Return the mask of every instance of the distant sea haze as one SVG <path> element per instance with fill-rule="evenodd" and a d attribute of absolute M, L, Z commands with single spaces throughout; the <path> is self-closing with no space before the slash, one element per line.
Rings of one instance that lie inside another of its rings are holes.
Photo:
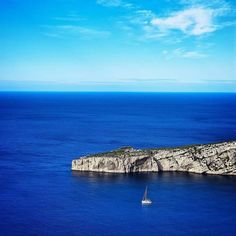
<path fill-rule="evenodd" d="M 36 93 L 5 92 L 0 94 L 0 208 L 1 212 L 0 231 L 2 235 L 158 235 L 236 235 L 235 221 L 236 217 L 235 197 L 236 193 L 236 177 L 206 176 L 180 173 L 138 174 L 125 175 L 81 173 L 71 172 L 71 161 L 79 156 L 112 150 L 124 146 L 132 146 L 136 148 L 171 147 L 175 146 L 236 140 L 236 94 L 224 93 Z M 140 203 L 146 185 L 149 185 L 149 194 L 154 204 L 149 207 L 142 207 Z"/>

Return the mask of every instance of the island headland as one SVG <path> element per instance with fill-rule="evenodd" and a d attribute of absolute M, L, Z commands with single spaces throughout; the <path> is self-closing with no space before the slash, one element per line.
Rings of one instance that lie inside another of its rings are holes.
<path fill-rule="evenodd" d="M 229 141 L 231 142 L 226 142 L 210 144 L 196 145 L 187 146 L 172 148 L 135 149 L 131 147 L 124 147 L 113 151 L 95 154 L 81 157 L 72 161 L 72 170 L 77 171 L 86 171 L 101 172 L 120 173 L 143 172 L 177 171 L 182 172 L 187 172 L 203 174 L 230 175 L 236 175 L 236 141 Z"/>

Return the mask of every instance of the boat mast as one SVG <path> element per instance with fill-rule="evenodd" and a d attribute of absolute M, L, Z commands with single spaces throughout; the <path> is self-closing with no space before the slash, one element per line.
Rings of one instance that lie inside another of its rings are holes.
<path fill-rule="evenodd" d="M 143 200 L 146 200 L 147 198 L 147 185 L 144 193 Z"/>

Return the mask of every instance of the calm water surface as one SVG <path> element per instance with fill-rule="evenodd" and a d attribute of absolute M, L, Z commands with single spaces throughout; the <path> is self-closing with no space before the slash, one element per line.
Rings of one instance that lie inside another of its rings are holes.
<path fill-rule="evenodd" d="M 236 177 L 208 176 L 181 173 L 137 174 L 98 174 L 73 172 L 70 170 L 71 160 L 77 156 L 114 149 L 123 146 L 131 145 L 137 148 L 176 146 L 190 144 L 216 142 L 236 139 L 236 94 L 196 94 L 94 93 L 71 94 L 55 93 L 0 93 L 0 235 L 236 235 Z M 146 184 L 149 186 L 149 194 L 154 204 L 144 207 L 140 203 Z"/>

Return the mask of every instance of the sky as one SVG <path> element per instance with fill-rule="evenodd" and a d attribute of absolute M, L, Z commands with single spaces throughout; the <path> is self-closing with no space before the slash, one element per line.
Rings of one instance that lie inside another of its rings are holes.
<path fill-rule="evenodd" d="M 236 92 L 236 7 L 235 0 L 214 0 L 208 1 L 196 0 L 51 0 L 0 0 L 1 13 L 0 18 L 1 31 L 0 44 L 0 91 L 96 91 L 189 92 Z"/>

